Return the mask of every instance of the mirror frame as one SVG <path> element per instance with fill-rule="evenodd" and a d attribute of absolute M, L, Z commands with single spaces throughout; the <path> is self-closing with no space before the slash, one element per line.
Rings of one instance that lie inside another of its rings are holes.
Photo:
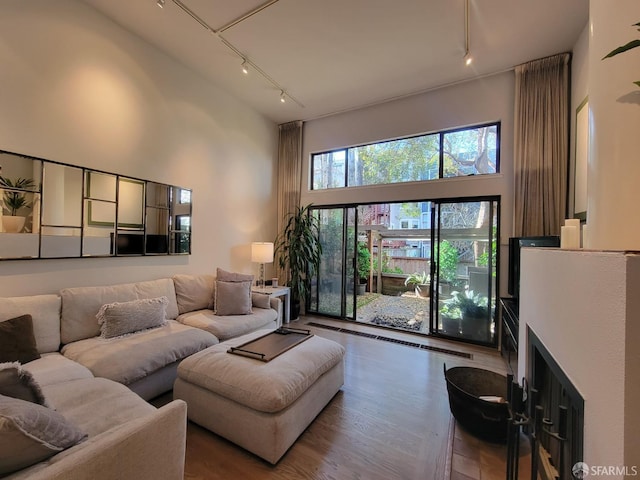
<path fill-rule="evenodd" d="M 33 162 L 32 170 L 39 170 L 39 178 L 32 179 L 35 185 L 29 188 L 8 188 L 0 183 L 0 220 L 3 220 L 5 207 L 4 200 L 6 192 L 31 195 L 33 200 L 29 206 L 31 220 L 31 232 L 9 233 L 0 228 L 0 261 L 11 260 L 63 259 L 76 258 L 99 258 L 141 256 L 191 255 L 191 230 L 193 210 L 191 189 L 80 166 L 59 162 L 0 149 L 0 155 L 7 155 Z M 80 227 L 60 224 L 44 225 L 42 213 L 46 207 L 48 192 L 44 182 L 47 164 L 78 169 L 81 174 L 80 195 L 78 199 L 81 216 Z M 63 233 L 54 236 L 57 242 L 75 244 L 79 241 L 79 255 L 64 253 L 58 256 L 43 255 L 43 237 L 48 241 L 50 234 L 43 233 L 43 229 L 48 232 L 58 230 L 62 232 L 73 230 L 73 234 Z M 88 188 L 92 173 L 115 178 L 113 200 L 99 197 L 92 197 Z M 85 240 L 90 238 L 110 238 L 102 248 L 108 243 L 109 253 L 101 254 L 85 254 Z M 32 255 L 5 256 L 3 250 L 14 245 L 34 243 Z M 91 216 L 92 208 L 102 204 L 113 204 L 114 216 L 98 220 Z M 147 195 L 150 187 L 159 191 L 161 196 L 166 192 L 167 198 L 151 202 Z M 87 235 L 88 228 L 99 228 L 110 229 L 109 235 Z M 22 235 L 29 235 L 29 239 L 37 237 L 37 252 L 35 247 L 36 241 L 26 242 Z M 156 214 L 153 219 L 148 216 L 150 210 Z M 0 158 L 0 175 L 2 175 L 2 162 Z M 134 209 L 133 214 L 128 209 Z M 181 194 L 188 191 L 188 195 Z"/>

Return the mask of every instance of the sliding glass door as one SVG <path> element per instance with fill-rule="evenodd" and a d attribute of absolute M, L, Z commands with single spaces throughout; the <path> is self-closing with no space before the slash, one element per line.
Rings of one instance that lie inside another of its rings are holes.
<path fill-rule="evenodd" d="M 498 200 L 442 202 L 435 203 L 433 218 L 434 240 L 432 244 L 432 277 L 434 281 L 434 293 L 431 308 L 431 331 L 441 335 L 489 344 L 495 342 L 496 334 L 495 324 L 497 247 L 498 235 Z"/>
<path fill-rule="evenodd" d="M 341 207 L 337 208 L 314 208 L 311 213 L 318 218 L 320 230 L 319 235 L 323 251 L 320 265 L 317 274 L 312 280 L 311 295 L 308 312 L 350 319 L 355 319 L 355 287 L 356 283 L 355 270 L 355 258 L 357 235 L 357 213 L 355 207 Z"/>

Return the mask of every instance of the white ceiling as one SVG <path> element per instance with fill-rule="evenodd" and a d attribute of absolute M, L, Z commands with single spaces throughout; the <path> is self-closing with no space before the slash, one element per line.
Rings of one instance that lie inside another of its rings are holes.
<path fill-rule="evenodd" d="M 167 0 L 164 8 L 159 8 L 154 0 L 83 0 L 125 28 L 141 37 L 278 123 L 294 120 L 307 120 L 424 91 L 468 79 L 504 71 L 527 61 L 570 50 L 588 21 L 588 0 L 470 0 L 470 50 L 474 59 L 472 66 L 465 66 L 464 0 L 250 0 L 182 0 L 183 4 L 217 31 L 260 6 L 270 5 L 218 34 L 221 38 L 208 31 L 179 7 L 180 0 Z M 252 69 L 246 77 L 241 70 L 242 59 L 220 39 L 228 42 L 263 71 L 291 97 L 283 105 L 279 100 L 281 90 Z"/>

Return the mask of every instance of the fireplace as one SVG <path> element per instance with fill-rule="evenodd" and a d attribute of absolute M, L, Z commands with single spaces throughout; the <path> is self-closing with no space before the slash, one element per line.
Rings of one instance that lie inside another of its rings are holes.
<path fill-rule="evenodd" d="M 527 331 L 529 358 L 528 365 L 529 391 L 527 403 L 528 416 L 532 424 L 529 430 L 534 444 L 540 447 L 537 469 L 542 479 L 573 479 L 572 467 L 583 460 L 584 404 L 583 398 L 562 369 L 556 362 L 550 353 L 531 329 Z"/>

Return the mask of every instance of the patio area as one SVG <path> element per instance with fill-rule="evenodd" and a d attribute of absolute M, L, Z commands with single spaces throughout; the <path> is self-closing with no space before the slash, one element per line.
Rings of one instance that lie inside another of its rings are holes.
<path fill-rule="evenodd" d="M 429 330 L 429 298 L 421 297 L 411 293 L 406 293 L 396 296 L 384 295 L 376 293 L 366 293 L 358 297 L 356 322 L 372 324 L 419 333 L 428 334 Z"/>

